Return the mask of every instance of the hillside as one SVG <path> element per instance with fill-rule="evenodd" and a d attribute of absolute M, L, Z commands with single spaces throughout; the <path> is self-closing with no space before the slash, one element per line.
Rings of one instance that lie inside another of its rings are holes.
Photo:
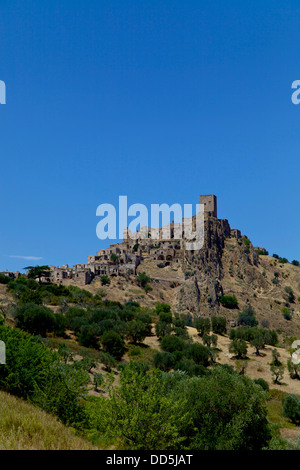
<path fill-rule="evenodd" d="M 163 267 L 156 261 L 145 255 L 137 269 L 138 274 L 144 272 L 150 277 L 151 291 L 147 293 L 136 282 L 135 276 L 124 276 L 111 277 L 109 285 L 102 285 L 99 277 L 94 279 L 90 285 L 84 287 L 92 293 L 101 292 L 104 298 L 122 302 L 134 299 L 144 306 L 154 307 L 156 302 L 166 302 L 171 305 L 173 311 L 201 316 L 223 315 L 229 320 L 236 320 L 240 311 L 250 304 L 255 310 L 258 323 L 277 330 L 282 336 L 291 335 L 300 336 L 300 267 L 287 263 L 281 263 L 278 259 L 265 255 L 259 255 L 247 237 L 237 238 L 231 237 L 230 231 L 222 221 L 213 218 L 206 221 L 206 234 L 204 248 L 199 252 L 192 253 L 186 252 L 183 259 L 178 262 L 171 262 Z M 238 301 L 238 308 L 231 310 L 222 306 L 219 301 L 222 295 L 234 295 Z M 282 309 L 290 313 L 290 321 L 284 318 Z M 287 290 L 293 293 L 294 300 L 290 302 Z"/>
<path fill-rule="evenodd" d="M 113 383 L 115 391 L 122 383 L 122 371 L 130 371 L 131 359 L 136 364 L 145 364 L 149 369 L 149 376 L 155 368 L 168 372 L 177 371 L 186 373 L 184 381 L 199 375 L 211 381 L 219 369 L 217 364 L 227 364 L 233 366 L 232 373 L 224 367 L 224 374 L 235 374 L 235 380 L 242 380 L 241 374 L 233 371 L 243 365 L 246 380 L 255 379 L 264 379 L 270 387 L 270 399 L 267 403 L 268 415 L 271 423 L 278 425 L 277 430 L 284 437 L 294 442 L 298 439 L 298 428 L 282 415 L 282 401 L 288 393 L 299 395 L 299 381 L 291 377 L 286 368 L 278 383 L 274 383 L 270 368 L 274 343 L 268 341 L 258 355 L 250 342 L 241 362 L 237 363 L 235 354 L 230 352 L 230 323 L 219 333 L 212 328 L 215 338 L 214 346 L 205 347 L 207 337 L 200 337 L 196 328 L 187 324 L 187 318 L 170 312 L 170 306 L 162 302 L 161 291 L 164 295 L 164 301 L 174 305 L 177 296 L 173 294 L 180 286 L 166 286 L 160 291 L 160 283 L 150 279 L 154 289 L 147 294 L 143 288 L 137 285 L 137 279 L 113 278 L 108 286 L 102 287 L 95 282 L 89 286 L 89 290 L 94 290 L 96 295 L 74 286 L 65 287 L 54 284 L 44 284 L 22 277 L 0 287 L 1 311 L 11 302 L 11 308 L 7 308 L 6 323 L 19 329 L 2 326 L 2 338 L 7 346 L 7 362 L 1 377 L 2 389 L 19 394 L 24 388 L 24 379 L 36 404 L 57 415 L 65 422 L 72 422 L 74 416 L 81 430 L 82 417 L 77 406 L 84 407 L 90 418 L 88 436 L 100 445 L 104 442 L 117 448 L 120 444 L 117 431 L 104 425 L 101 406 L 110 414 L 109 383 Z M 27 418 L 27 408 L 18 409 L 4 394 L 2 414 L 7 433 L 11 435 L 11 440 L 5 438 L 4 448 L 72 448 L 68 440 L 52 440 L 52 428 L 40 437 L 42 426 L 32 427 L 50 415 L 43 414 L 39 417 Z M 209 324 L 219 319 L 217 313 L 228 312 L 237 314 L 241 309 L 226 309 L 218 304 L 206 316 L 214 312 L 215 316 Z M 276 349 L 285 368 L 291 353 L 282 347 L 282 340 Z M 78 385 L 69 399 L 69 389 L 65 386 L 73 376 Z M 86 383 L 87 404 L 77 402 Z M 135 302 L 128 302 L 134 296 L 141 303 L 155 308 L 145 309 Z M 59 421 L 55 421 L 53 435 L 65 436 L 55 426 Z M 45 338 L 26 336 L 19 328 Z M 40 388 L 31 387 L 40 373 Z M 161 333 L 155 328 L 160 321 L 166 333 Z M 46 334 L 43 328 L 44 321 L 49 321 Z M 71 429 L 63 427 L 71 436 L 76 437 Z M 109 302 L 110 292 L 118 302 Z M 43 362 L 34 360 L 40 355 L 45 358 Z M 29 373 L 23 376 L 24 364 Z M 263 331 L 267 332 L 271 325 L 265 325 Z M 78 448 L 87 444 L 73 443 Z M 125 304 L 119 295 L 119 291 L 123 293 Z M 100 380 L 99 385 L 95 384 L 95 379 Z M 32 413 L 40 411 L 34 407 Z M 46 382 L 41 378 L 46 374 Z M 8 426 L 13 422 L 13 430 Z M 39 303 L 33 305 L 32 299 Z M 111 418 L 114 419 L 113 408 Z M 257 269 L 260 264 L 257 259 Z"/>
<path fill-rule="evenodd" d="M 97 449 L 86 440 L 77 436 L 74 430 L 65 426 L 54 417 L 26 402 L 7 393 L 0 391 L 0 450 L 90 450 Z"/>

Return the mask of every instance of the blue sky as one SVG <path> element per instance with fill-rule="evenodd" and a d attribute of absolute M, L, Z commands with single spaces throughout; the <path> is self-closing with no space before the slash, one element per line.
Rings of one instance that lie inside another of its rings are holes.
<path fill-rule="evenodd" d="M 96 207 L 102 203 L 117 204 L 119 195 L 128 195 L 128 204 L 139 203 L 196 203 L 199 194 L 216 194 L 218 198 L 218 216 L 229 220 L 231 226 L 239 229 L 258 245 L 289 259 L 300 259 L 299 234 L 300 230 L 299 205 L 300 107 L 291 103 L 292 82 L 300 78 L 300 5 L 298 1 L 209 1 L 79 0 L 66 1 L 0 0 L 0 79 L 6 82 L 8 103 L 0 106 L 1 169 L 0 174 L 0 269 L 19 270 L 29 264 L 73 264 L 86 262 L 86 257 L 109 243 L 96 237 Z"/>

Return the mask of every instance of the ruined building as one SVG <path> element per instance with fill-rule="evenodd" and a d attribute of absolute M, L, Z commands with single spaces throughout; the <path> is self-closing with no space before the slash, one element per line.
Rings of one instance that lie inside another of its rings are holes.
<path fill-rule="evenodd" d="M 126 276 L 135 275 L 137 267 L 147 259 L 156 260 L 161 266 L 165 266 L 175 263 L 187 263 L 188 259 L 194 253 L 187 253 L 186 248 L 187 238 L 185 232 L 186 227 L 190 223 L 194 232 L 196 226 L 196 215 L 187 220 L 183 219 L 181 224 L 172 222 L 158 229 L 154 229 L 150 227 L 141 227 L 138 232 L 131 233 L 129 229 L 125 229 L 122 242 L 117 244 L 110 245 L 108 248 L 99 250 L 96 255 L 92 255 L 88 256 L 86 264 L 76 264 L 72 268 L 67 265 L 56 267 L 51 265 L 51 281 L 57 283 L 72 283 L 76 285 L 84 285 L 88 284 L 96 277 L 100 277 L 104 275 L 111 276 Z M 199 204 L 204 206 L 204 220 L 206 225 L 208 220 L 217 219 L 217 197 L 214 195 L 199 195 Z M 239 230 L 231 229 L 226 218 L 220 221 L 228 237 L 240 238 L 241 234 Z M 205 235 L 207 232 L 207 228 L 205 228 Z"/>

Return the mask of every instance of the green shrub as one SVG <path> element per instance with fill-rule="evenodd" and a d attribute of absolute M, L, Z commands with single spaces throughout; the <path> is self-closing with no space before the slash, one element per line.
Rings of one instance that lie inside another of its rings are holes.
<path fill-rule="evenodd" d="M 123 355 L 125 351 L 125 346 L 124 342 L 121 337 L 120 334 L 114 331 L 111 330 L 106 332 L 100 337 L 100 341 L 102 345 L 104 352 L 106 352 L 113 356 L 115 359 L 120 360 Z"/>
<path fill-rule="evenodd" d="M 283 412 L 284 416 L 290 419 L 294 424 L 299 425 L 300 423 L 300 397 L 297 396 L 293 394 L 288 394 L 285 398 L 283 402 Z"/>
<path fill-rule="evenodd" d="M 268 392 L 269 390 L 269 386 L 267 382 L 262 378 L 257 378 L 259 379 L 254 379 L 254 383 L 255 383 L 261 386 L 264 391 Z"/>
<path fill-rule="evenodd" d="M 12 394 L 29 400 L 49 412 L 57 415 L 64 423 L 73 424 L 84 421 L 84 413 L 81 400 L 86 392 L 86 388 L 89 378 L 86 372 L 72 364 L 66 364 L 58 353 L 47 348 L 40 341 L 29 334 L 17 329 L 6 326 L 0 326 L 0 339 L 6 343 L 6 363 L 0 367 L 0 388 Z"/>
<path fill-rule="evenodd" d="M 283 315 L 284 319 L 288 321 L 292 320 L 292 317 L 290 313 L 285 312 Z"/>
<path fill-rule="evenodd" d="M 110 284 L 110 280 L 109 276 L 105 275 L 103 275 L 102 277 L 101 275 L 100 281 L 101 279 L 101 284 L 104 285 L 108 285 Z"/>
<path fill-rule="evenodd" d="M 159 369 L 166 372 L 170 371 L 174 366 L 176 362 L 176 358 L 175 357 L 172 353 L 166 351 L 164 352 L 157 352 L 154 356 L 153 360 L 154 362 L 154 366 Z"/>
<path fill-rule="evenodd" d="M 210 363 L 210 349 L 207 347 L 198 343 L 192 343 L 187 346 L 185 354 L 187 358 L 188 358 L 193 360 L 195 364 L 200 365 L 207 367 Z"/>
<path fill-rule="evenodd" d="M 185 344 L 183 339 L 174 335 L 167 335 L 162 338 L 161 343 L 161 347 L 164 351 L 172 353 L 176 351 L 181 351 L 185 348 L 184 347 Z"/>
<path fill-rule="evenodd" d="M 0 284 L 8 284 L 11 280 L 11 278 L 7 275 L 0 273 Z"/>
<path fill-rule="evenodd" d="M 50 308 L 49 308 L 31 303 L 26 304 L 17 306 L 14 313 L 14 317 L 16 322 L 16 326 L 26 331 L 35 335 L 40 335 L 45 337 L 48 332 L 53 332 L 56 328 L 57 324 L 55 315 Z"/>
<path fill-rule="evenodd" d="M 243 326 L 248 326 L 253 327 L 258 325 L 258 322 L 255 317 L 255 311 L 251 305 L 248 305 L 239 315 L 238 321 L 238 325 Z"/>
<path fill-rule="evenodd" d="M 246 248 L 246 251 L 249 253 L 250 252 L 250 248 L 251 242 L 247 237 L 242 237 L 242 239 L 241 239 Z"/>
<path fill-rule="evenodd" d="M 238 307 L 238 301 L 236 297 L 228 295 L 229 296 L 222 296 L 219 300 L 220 302 L 225 308 L 234 309 Z"/>

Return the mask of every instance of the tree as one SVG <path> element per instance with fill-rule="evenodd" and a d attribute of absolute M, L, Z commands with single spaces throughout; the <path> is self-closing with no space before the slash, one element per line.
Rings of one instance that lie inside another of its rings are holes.
<path fill-rule="evenodd" d="M 156 304 L 154 313 L 159 316 L 160 316 L 160 313 L 164 312 L 166 313 L 170 313 L 171 311 L 171 306 L 165 303 L 157 302 Z"/>
<path fill-rule="evenodd" d="M 163 371 L 167 372 L 174 367 L 176 361 L 174 356 L 172 353 L 168 352 L 157 352 L 154 356 L 153 360 L 154 362 L 154 366 L 159 369 Z"/>
<path fill-rule="evenodd" d="M 183 339 L 179 337 L 172 335 L 167 335 L 162 338 L 161 344 L 161 348 L 165 351 L 172 353 L 176 351 L 181 351 L 185 348 L 184 347 L 185 344 Z"/>
<path fill-rule="evenodd" d="M 236 357 L 236 359 L 242 359 L 246 358 L 247 352 L 247 344 L 244 340 L 240 339 L 233 339 L 229 347 L 229 352 L 234 354 Z"/>
<path fill-rule="evenodd" d="M 23 269 L 27 270 L 29 270 L 28 271 L 27 275 L 29 279 L 38 279 L 39 283 L 41 283 L 41 278 L 44 277 L 48 278 L 50 275 L 50 267 L 46 265 L 42 265 L 44 266 L 28 266 Z"/>
<path fill-rule="evenodd" d="M 105 402 L 105 410 L 99 413 L 99 420 L 103 419 L 103 413 L 107 424 L 107 432 L 114 438 L 118 437 L 124 446 L 132 450 L 177 449 L 182 439 L 179 429 L 187 424 L 185 418 L 188 412 L 183 412 L 184 404 L 184 399 L 180 398 L 173 400 L 167 394 L 161 378 L 161 372 L 155 370 L 149 374 L 143 364 L 131 363 L 120 372 L 120 386 L 110 388 L 109 397 Z"/>
<path fill-rule="evenodd" d="M 105 370 L 110 373 L 112 369 L 112 368 L 116 366 L 116 362 L 115 358 L 108 353 L 100 352 L 99 355 L 99 359 L 101 363 L 105 366 Z"/>
<path fill-rule="evenodd" d="M 235 364 L 237 372 L 240 374 L 238 375 L 244 375 L 248 364 L 247 361 L 243 360 L 236 360 Z"/>
<path fill-rule="evenodd" d="M 211 322 L 212 328 L 213 333 L 223 335 L 224 333 L 225 335 L 227 330 L 226 325 L 226 318 L 224 317 L 220 317 L 214 316 L 211 318 Z"/>
<path fill-rule="evenodd" d="M 147 283 L 144 287 L 144 289 L 146 293 L 147 294 L 154 289 L 148 284 Z"/>
<path fill-rule="evenodd" d="M 171 324 L 173 320 L 172 317 L 172 313 L 169 311 L 161 311 L 159 314 L 159 321 Z"/>
<path fill-rule="evenodd" d="M 143 341 L 146 337 L 148 332 L 147 325 L 143 322 L 139 320 L 133 320 L 129 322 L 128 321 L 127 328 L 126 337 L 130 340 L 135 344 L 143 342 Z"/>
<path fill-rule="evenodd" d="M 103 382 L 104 381 L 103 376 L 101 373 L 95 373 L 93 377 L 94 391 L 98 392 L 99 390 L 98 388 Z"/>
<path fill-rule="evenodd" d="M 262 378 L 257 378 L 259 379 L 255 379 L 254 382 L 255 383 L 261 386 L 262 389 L 267 392 L 269 391 L 269 384 Z"/>
<path fill-rule="evenodd" d="M 90 324 L 82 325 L 80 329 L 80 333 L 78 339 L 80 345 L 87 347 L 91 347 L 97 349 L 99 349 L 99 335 L 100 331 L 99 329 L 99 325 L 95 323 Z"/>
<path fill-rule="evenodd" d="M 186 352 L 186 356 L 194 361 L 196 365 L 201 365 L 205 367 L 209 365 L 210 361 L 210 357 L 211 357 L 209 348 L 199 343 L 193 343 L 189 345 L 188 344 Z"/>
<path fill-rule="evenodd" d="M 292 394 L 290 394 L 285 397 L 283 404 L 283 415 L 290 419 L 294 424 L 299 425 L 300 425 L 300 397 L 297 397 L 299 396 Z"/>
<path fill-rule="evenodd" d="M 136 320 L 141 322 L 144 324 L 146 333 L 146 336 L 151 336 L 152 332 L 152 318 L 150 314 L 146 312 L 145 313 L 141 312 L 136 315 Z"/>
<path fill-rule="evenodd" d="M 150 281 L 150 277 L 145 274 L 147 273 L 143 272 L 142 273 L 138 273 L 137 277 L 136 275 L 136 280 L 138 284 L 139 285 L 144 288 Z"/>
<path fill-rule="evenodd" d="M 300 363 L 297 364 L 295 363 L 290 359 L 288 359 L 287 363 L 287 367 L 291 378 L 300 380 Z"/>
<path fill-rule="evenodd" d="M 204 334 L 209 333 L 211 329 L 211 325 L 210 320 L 209 318 L 197 318 L 194 323 L 194 325 L 197 330 L 200 337 L 203 337 Z"/>
<path fill-rule="evenodd" d="M 156 336 L 160 339 L 167 335 L 170 335 L 172 328 L 171 324 L 163 321 L 158 321 L 155 325 L 155 330 Z"/>
<path fill-rule="evenodd" d="M 258 450 L 265 446 L 271 437 L 267 416 L 266 401 L 266 394 L 256 386 L 250 378 L 245 375 L 240 375 L 228 366 L 217 365 L 210 374 L 197 378 L 193 377 L 188 381 L 181 381 L 178 387 L 178 392 L 185 398 L 192 422 L 189 431 L 189 441 L 188 448 L 195 450 Z"/>
<path fill-rule="evenodd" d="M 119 259 L 118 255 L 117 255 L 114 253 L 112 253 L 110 257 L 111 261 L 113 261 L 115 265 L 116 264 L 117 264 L 118 259 Z"/>
<path fill-rule="evenodd" d="M 276 349 L 272 349 L 272 361 L 270 364 L 270 370 L 272 374 L 275 385 L 276 384 L 280 385 L 280 381 L 282 380 L 284 371 L 284 366 L 279 359 L 280 355 L 279 353 Z"/>
<path fill-rule="evenodd" d="M 87 391 L 86 386 L 89 380 L 88 374 L 74 364 L 69 364 L 55 351 L 49 349 L 37 338 L 16 328 L 12 328 L 4 325 L 0 327 L 0 336 L 6 347 L 6 365 L 0 368 L 0 388 L 12 394 L 28 400 L 47 411 L 58 416 L 61 421 L 68 424 L 77 423 L 83 419 L 83 408 L 81 401 Z"/>
<path fill-rule="evenodd" d="M 259 330 L 258 329 L 253 339 L 251 339 L 250 344 L 255 348 L 257 357 L 258 356 L 260 356 L 260 350 L 264 348 L 265 346 L 265 336 L 263 331 Z"/>
<path fill-rule="evenodd" d="M 106 332 L 100 337 L 100 341 L 102 345 L 104 352 L 107 352 L 115 358 L 115 359 L 120 360 L 123 355 L 125 351 L 125 346 L 124 342 L 121 337 L 120 334 L 112 330 Z"/>
<path fill-rule="evenodd" d="M 56 321 L 55 314 L 49 308 L 31 303 L 27 303 L 29 304 L 20 305 L 16 307 L 14 314 L 16 326 L 26 331 L 35 335 L 40 335 L 45 337 L 47 333 L 55 330 L 56 326 Z"/>
<path fill-rule="evenodd" d="M 272 351 L 272 360 L 271 364 L 274 364 L 276 366 L 280 366 L 282 364 L 280 360 L 279 361 L 280 355 L 280 354 L 276 348 L 275 347 Z"/>

